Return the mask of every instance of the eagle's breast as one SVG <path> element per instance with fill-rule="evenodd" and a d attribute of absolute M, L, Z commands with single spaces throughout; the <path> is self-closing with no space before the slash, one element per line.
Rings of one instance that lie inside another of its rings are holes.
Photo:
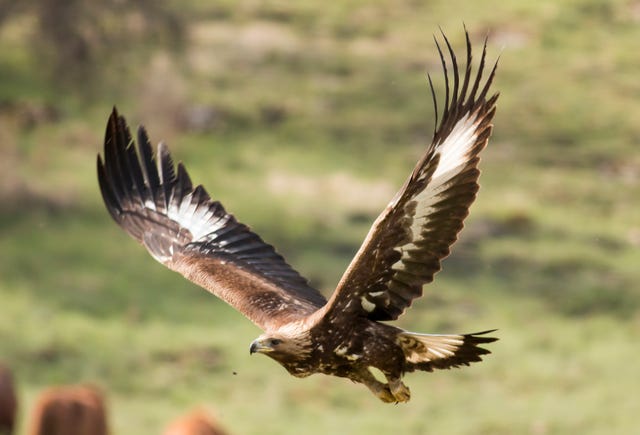
<path fill-rule="evenodd" d="M 340 324 L 328 323 L 316 328 L 311 335 L 312 349 L 310 356 L 311 363 L 317 372 L 349 378 L 355 367 L 361 364 L 367 359 L 367 355 L 369 343 L 373 344 L 376 338 L 371 335 L 368 327 L 372 322 L 362 318 L 364 324 L 358 319 L 353 319 L 354 321 Z"/>

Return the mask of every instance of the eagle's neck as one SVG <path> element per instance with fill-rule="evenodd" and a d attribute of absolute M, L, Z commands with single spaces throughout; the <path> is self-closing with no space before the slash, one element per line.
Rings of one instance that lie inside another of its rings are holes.
<path fill-rule="evenodd" d="M 279 345 L 277 351 L 271 352 L 268 355 L 282 365 L 292 374 L 296 376 L 301 376 L 300 367 L 307 364 L 312 354 L 314 347 L 312 338 L 309 329 L 305 328 L 304 322 L 293 322 L 282 326 L 269 335 L 282 338 L 282 344 Z"/>
<path fill-rule="evenodd" d="M 278 334 L 282 335 L 286 339 L 285 343 L 287 344 L 286 350 L 290 353 L 305 359 L 311 353 L 313 346 L 310 330 L 306 327 L 306 323 L 303 321 L 298 321 L 287 324 L 278 329 Z"/>

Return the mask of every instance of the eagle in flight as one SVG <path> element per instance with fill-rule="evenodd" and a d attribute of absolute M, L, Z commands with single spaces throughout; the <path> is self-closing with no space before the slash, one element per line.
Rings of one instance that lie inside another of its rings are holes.
<path fill-rule="evenodd" d="M 482 333 L 445 335 L 414 333 L 383 322 L 395 320 L 421 295 L 423 285 L 432 281 L 456 239 L 478 190 L 479 155 L 490 137 L 498 93 L 488 95 L 495 73 L 497 61 L 485 79 L 486 39 L 477 71 L 473 74 L 470 36 L 466 33 L 466 65 L 463 72 L 444 33 L 444 48 L 436 41 L 446 85 L 444 103 L 439 121 L 437 100 L 431 77 L 429 83 L 436 113 L 436 125 L 432 141 L 402 187 L 376 220 L 329 300 L 314 288 L 269 245 L 210 197 L 202 185 L 194 186 L 183 164 L 175 166 L 166 144 L 160 143 L 154 153 L 144 127 L 137 129 L 137 145 L 125 120 L 114 108 L 107 124 L 104 145 L 104 159 L 98 154 L 97 167 L 99 184 L 106 207 L 114 220 L 131 236 L 144 245 L 156 260 L 206 289 L 238 310 L 265 332 L 250 344 L 250 353 L 262 353 L 277 361 L 293 376 L 302 377 L 320 373 L 348 378 L 367 387 L 383 402 L 407 402 L 411 391 L 402 381 L 404 373 L 457 367 L 481 360 L 481 356 L 491 352 L 479 346 L 497 340 Z M 371 368 L 383 372 L 386 382 L 376 379 Z"/>

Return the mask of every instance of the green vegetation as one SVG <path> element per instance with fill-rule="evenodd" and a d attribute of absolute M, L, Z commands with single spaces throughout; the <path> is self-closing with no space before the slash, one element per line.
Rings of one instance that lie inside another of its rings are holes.
<path fill-rule="evenodd" d="M 36 392 L 53 383 L 95 382 L 107 392 L 113 434 L 155 434 L 172 418 L 202 403 L 233 433 L 289 434 L 318 433 L 576 434 L 633 433 L 639 425 L 640 283 L 640 91 L 639 72 L 640 2 L 627 0 L 513 1 L 399 1 L 209 2 L 176 2 L 186 30 L 179 54 L 151 39 L 133 46 L 111 46 L 99 80 L 61 86 L 52 84 L 36 51 L 29 50 L 35 20 L 28 10 L 2 23 L 0 37 L 0 358 L 15 369 L 21 390 L 23 426 Z M 294 379 L 272 361 L 248 355 L 248 345 L 260 331 L 233 310 L 154 261 L 111 222 L 101 202 L 95 174 L 95 160 L 107 115 L 115 102 L 133 125 L 144 122 L 154 140 L 167 139 L 176 158 L 185 162 L 193 178 L 282 252 L 299 271 L 329 295 L 377 214 L 399 187 L 430 139 L 434 116 L 424 72 L 442 84 L 432 36 L 441 25 L 456 48 L 463 49 L 463 20 L 478 48 L 489 33 L 489 59 L 501 58 L 496 87 L 501 93 L 492 141 L 483 156 L 482 189 L 458 243 L 434 283 L 399 322 L 404 327 L 423 332 L 469 332 L 498 327 L 500 339 L 484 362 L 463 370 L 407 376 L 414 398 L 405 406 L 384 406 L 361 386 L 320 375 L 303 380 Z"/>

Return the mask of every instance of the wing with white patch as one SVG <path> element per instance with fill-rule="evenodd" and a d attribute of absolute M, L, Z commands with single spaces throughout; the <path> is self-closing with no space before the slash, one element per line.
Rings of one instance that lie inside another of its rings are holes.
<path fill-rule="evenodd" d="M 421 370 L 426 371 L 432 371 L 436 369 L 447 369 L 462 366 L 467 366 L 473 362 L 478 362 L 482 360 L 482 356 L 492 352 L 480 346 L 496 341 L 495 337 L 486 337 L 486 335 L 496 330 L 490 330 L 471 334 L 452 335 L 420 334 L 405 331 L 397 335 L 397 343 L 402 348 L 407 363 L 405 367 L 407 371 Z"/>
<path fill-rule="evenodd" d="M 271 246 L 225 210 L 219 202 L 212 200 L 201 184 L 194 188 L 184 166 L 180 163 L 176 168 L 166 146 L 161 143 L 155 156 L 145 130 L 140 127 L 136 146 L 125 120 L 114 109 L 107 124 L 104 147 L 104 162 L 98 155 L 98 179 L 105 204 L 113 219 L 130 235 L 145 246 L 155 259 L 205 288 L 237 309 L 263 329 L 267 329 L 308 316 L 326 303 L 325 298 L 308 284 Z"/>
<path fill-rule="evenodd" d="M 467 50 L 466 68 L 461 79 L 456 57 L 447 39 L 443 34 L 449 54 L 453 76 L 451 82 L 445 57 L 436 40 L 445 76 L 446 92 L 441 122 L 437 120 L 433 141 L 405 184 L 373 225 L 363 244 L 347 269 L 325 309 L 325 313 L 334 318 L 346 315 L 364 315 L 374 320 L 392 320 L 401 315 L 414 299 L 421 296 L 423 284 L 431 282 L 435 273 L 440 270 L 442 259 L 448 255 L 477 192 L 479 153 L 486 145 L 491 133 L 497 95 L 487 96 L 495 74 L 496 66 L 492 68 L 485 82 L 481 84 L 485 66 L 486 40 L 478 69 L 473 78 L 471 70 L 471 43 L 467 32 L 466 37 Z M 438 109 L 433 85 L 429 77 L 437 117 Z"/>

